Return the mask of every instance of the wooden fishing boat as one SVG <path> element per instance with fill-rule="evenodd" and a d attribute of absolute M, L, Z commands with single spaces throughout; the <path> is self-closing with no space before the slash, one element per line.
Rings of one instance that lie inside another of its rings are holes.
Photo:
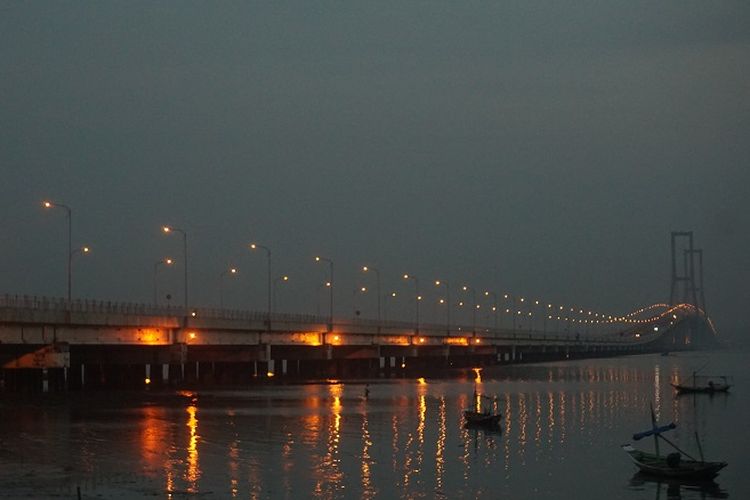
<path fill-rule="evenodd" d="M 500 426 L 501 414 L 490 413 L 489 411 L 478 411 L 471 409 L 465 409 L 463 412 L 465 423 L 469 426 L 477 426 L 482 427 L 495 428 Z"/>
<path fill-rule="evenodd" d="M 699 376 L 693 371 L 692 383 L 671 383 L 672 387 L 676 390 L 678 394 L 695 393 L 705 393 L 712 394 L 716 393 L 727 392 L 732 385 L 730 377 L 724 376 Z"/>
<path fill-rule="evenodd" d="M 643 473 L 655 476 L 669 478 L 704 479 L 709 479 L 715 477 L 721 469 L 727 466 L 727 462 L 715 462 L 705 461 L 697 432 L 695 436 L 700 456 L 700 461 L 682 450 L 675 444 L 661 434 L 677 427 L 673 422 L 665 426 L 658 426 L 653 409 L 651 408 L 652 429 L 632 435 L 632 439 L 636 441 L 649 436 L 654 436 L 655 453 L 650 453 L 635 449 L 631 444 L 622 444 L 622 449 L 627 453 L 635 464 Z M 661 454 L 659 450 L 659 443 L 660 439 L 672 447 L 675 451 L 666 455 Z"/>
<path fill-rule="evenodd" d="M 721 469 L 727 466 L 727 462 L 709 462 L 684 459 L 679 452 L 671 453 L 665 456 L 644 452 L 636 449 L 630 444 L 622 445 L 623 450 L 630 456 L 632 460 L 641 471 L 647 474 L 670 478 L 678 478 L 709 479 L 715 477 Z"/>
<path fill-rule="evenodd" d="M 476 406 L 472 408 L 467 408 L 463 410 L 464 421 L 467 427 L 481 427 L 489 429 L 496 429 L 500 427 L 501 414 L 492 412 L 489 408 L 482 409 L 482 401 L 486 400 L 489 405 L 493 405 L 497 400 L 488 396 L 479 394 L 475 386 L 473 397 Z"/>

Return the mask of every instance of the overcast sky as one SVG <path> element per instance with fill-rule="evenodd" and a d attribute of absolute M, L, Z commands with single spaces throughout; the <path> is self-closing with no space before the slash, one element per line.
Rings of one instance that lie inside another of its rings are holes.
<path fill-rule="evenodd" d="M 670 297 L 670 230 L 691 230 L 704 252 L 707 306 L 721 333 L 736 340 L 747 333 L 750 223 L 750 2 L 735 2 L 313 2 L 30 2 L 1 0 L 0 5 L 0 232 L 0 293 L 65 296 L 66 229 L 64 211 L 43 211 L 40 201 L 49 198 L 73 207 L 73 245 L 90 244 L 93 253 L 74 261 L 74 296 L 147 302 L 152 300 L 154 263 L 167 255 L 182 260 L 180 239 L 160 233 L 163 223 L 186 229 L 189 235 L 191 303 L 218 306 L 221 271 L 234 264 L 241 274 L 224 280 L 225 306 L 265 309 L 265 259 L 246 248 L 252 240 L 272 248 L 275 274 L 288 274 L 291 281 L 278 287 L 278 310 L 312 313 L 325 308 L 325 267 L 312 261 L 317 253 L 335 261 L 337 316 L 350 317 L 355 307 L 368 317 L 376 316 L 374 295 L 354 298 L 355 286 L 375 287 L 375 280 L 357 270 L 365 263 L 380 269 L 383 290 L 407 294 L 413 285 L 399 278 L 404 272 L 418 275 L 425 297 L 424 320 L 442 322 L 433 279 L 619 314 Z M 169 292 L 181 304 L 181 271 L 176 268 L 159 270 L 160 301 Z M 403 296 L 388 306 L 390 316 L 408 318 L 412 307 Z"/>

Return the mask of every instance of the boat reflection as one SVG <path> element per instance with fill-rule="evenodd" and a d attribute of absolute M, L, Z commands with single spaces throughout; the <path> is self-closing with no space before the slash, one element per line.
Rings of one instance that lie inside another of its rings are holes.
<path fill-rule="evenodd" d="M 643 489 L 655 488 L 655 499 L 664 498 L 670 500 L 690 499 L 694 498 L 719 499 L 728 498 L 729 494 L 719 486 L 719 484 L 712 480 L 702 480 L 668 479 L 651 476 L 638 471 L 630 480 L 630 486 L 634 488 Z M 661 497 L 663 491 L 665 496 Z"/>

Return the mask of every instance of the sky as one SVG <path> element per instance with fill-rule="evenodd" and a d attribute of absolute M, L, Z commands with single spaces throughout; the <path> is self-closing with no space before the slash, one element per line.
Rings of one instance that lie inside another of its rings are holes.
<path fill-rule="evenodd" d="M 73 246 L 90 245 L 92 252 L 73 261 L 73 295 L 77 298 L 152 302 L 156 281 L 159 302 L 182 303 L 181 238 L 159 231 L 167 223 L 188 233 L 190 298 L 195 306 L 266 309 L 266 256 L 247 248 L 252 241 L 272 249 L 273 278 L 288 274 L 290 281 L 274 285 L 278 312 L 325 313 L 327 267 L 313 261 L 316 254 L 334 260 L 335 313 L 340 317 L 376 317 L 375 276 L 360 272 L 361 265 L 376 267 L 381 274 L 381 295 L 396 290 L 397 297 L 383 302 L 390 319 L 412 318 L 414 283 L 400 278 L 405 272 L 419 277 L 423 322 L 443 322 L 435 278 L 449 282 L 454 301 L 464 298 L 460 285 L 619 315 L 670 298 L 670 231 L 692 231 L 704 255 L 706 306 L 723 338 L 741 342 L 748 331 L 750 207 L 750 3 L 739 2 L 445 2 L 31 2 L 0 0 L 0 278 L 0 293 L 64 297 L 66 290 L 67 229 L 64 211 L 42 209 L 44 198 L 71 206 L 73 213 Z M 176 259 L 173 268 L 154 266 L 166 256 Z M 467 310 L 455 309 L 455 321 L 468 321 Z M 236 276 L 222 275 L 230 265 L 240 270 Z M 479 320 L 489 323 L 485 301 Z"/>

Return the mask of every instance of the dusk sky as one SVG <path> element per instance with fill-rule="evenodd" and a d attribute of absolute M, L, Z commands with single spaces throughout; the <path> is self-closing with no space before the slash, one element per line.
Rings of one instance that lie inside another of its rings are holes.
<path fill-rule="evenodd" d="M 226 306 L 265 310 L 265 257 L 246 248 L 253 241 L 273 250 L 274 275 L 291 276 L 278 290 L 278 310 L 311 314 L 328 305 L 320 287 L 327 269 L 312 259 L 319 254 L 335 260 L 337 317 L 351 317 L 356 306 L 366 318 L 376 316 L 372 293 L 353 302 L 355 286 L 375 287 L 374 279 L 358 270 L 365 264 L 380 269 L 383 293 L 395 289 L 402 297 L 389 306 L 391 316 L 408 320 L 412 307 L 405 297 L 414 287 L 399 277 L 407 272 L 420 278 L 425 321 L 442 322 L 434 280 L 460 284 L 618 315 L 670 297 L 670 231 L 694 231 L 696 246 L 704 251 L 706 305 L 722 337 L 740 342 L 748 332 L 750 263 L 750 2 L 735 2 L 216 2 L 29 2 L 2 0 L 0 4 L 0 200 L 0 293 L 65 297 L 66 229 L 64 212 L 41 208 L 46 198 L 73 207 L 73 246 L 90 245 L 93 251 L 74 262 L 74 297 L 152 302 L 154 262 L 170 255 L 176 267 L 159 271 L 160 302 L 170 292 L 176 305 L 182 303 L 181 241 L 159 231 L 167 223 L 188 231 L 191 302 L 197 306 L 219 306 L 220 274 L 231 264 L 241 273 L 223 281 Z"/>

